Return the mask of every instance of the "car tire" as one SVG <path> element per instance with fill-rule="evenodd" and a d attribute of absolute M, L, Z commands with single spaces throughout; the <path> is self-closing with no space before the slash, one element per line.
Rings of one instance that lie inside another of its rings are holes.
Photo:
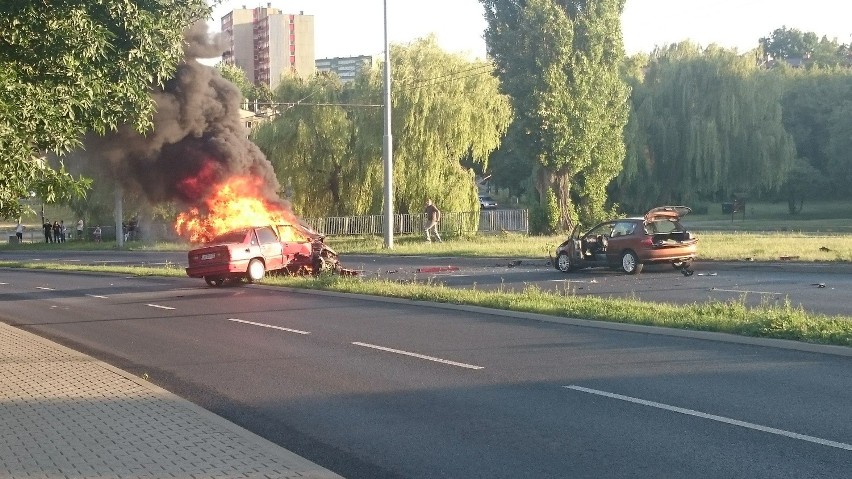
<path fill-rule="evenodd" d="M 264 278 L 266 272 L 265 270 L 265 266 L 261 260 L 257 259 L 252 259 L 249 264 L 246 274 L 247 281 L 250 283 L 254 283 L 259 282 Z"/>
<path fill-rule="evenodd" d="M 643 264 L 639 261 L 637 255 L 633 251 L 629 250 L 622 253 L 621 258 L 621 269 L 624 273 L 632 275 L 637 274 L 641 272 L 643 268 Z"/>
<path fill-rule="evenodd" d="M 571 261 L 570 257 L 567 253 L 563 252 L 558 255 L 555 261 L 555 268 L 564 273 L 570 272 L 574 269 L 574 265 Z"/>
<path fill-rule="evenodd" d="M 204 279 L 205 281 L 208 286 L 215 287 L 222 286 L 225 280 L 225 278 L 221 277 L 217 277 L 205 276 Z"/>

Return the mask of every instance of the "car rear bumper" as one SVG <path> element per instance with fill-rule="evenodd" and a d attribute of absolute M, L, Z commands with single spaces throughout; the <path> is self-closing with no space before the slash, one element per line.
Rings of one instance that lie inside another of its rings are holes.
<path fill-rule="evenodd" d="M 639 261 L 643 263 L 662 263 L 667 262 L 690 261 L 694 260 L 696 257 L 696 252 L 671 249 L 662 249 L 648 252 L 644 257 L 640 256 Z"/>
<path fill-rule="evenodd" d="M 246 273 L 248 265 L 248 261 L 240 261 L 229 263 L 207 264 L 195 265 L 185 268 L 187 275 L 194 278 L 201 278 L 209 276 L 214 277 L 226 277 Z"/>

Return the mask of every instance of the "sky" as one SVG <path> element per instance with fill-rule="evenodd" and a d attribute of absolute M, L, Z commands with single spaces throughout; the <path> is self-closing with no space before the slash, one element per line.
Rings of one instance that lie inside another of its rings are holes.
<path fill-rule="evenodd" d="M 650 52 L 653 48 L 689 39 L 705 47 L 712 43 L 744 52 L 756 47 L 760 38 L 783 26 L 816 33 L 842 43 L 852 43 L 852 0 L 627 0 L 622 19 L 622 29 L 627 53 Z M 384 42 L 384 5 L 387 4 L 388 34 L 391 43 L 407 43 L 431 33 L 436 35 L 439 44 L 444 50 L 465 54 L 473 58 L 484 58 L 486 50 L 482 35 L 486 26 L 479 0 L 265 0 L 226 0 L 214 9 L 210 25 L 210 32 L 220 32 L 220 18 L 230 10 L 270 5 L 287 13 L 313 15 L 315 30 L 315 57 L 323 58 L 382 54 Z"/>

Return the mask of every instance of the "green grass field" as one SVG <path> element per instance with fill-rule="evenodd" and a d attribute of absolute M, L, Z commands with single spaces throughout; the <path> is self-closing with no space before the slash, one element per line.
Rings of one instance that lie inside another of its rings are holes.
<path fill-rule="evenodd" d="M 699 238 L 699 260 L 744 260 L 765 261 L 852 262 L 852 202 L 824 202 L 806 205 L 802 213 L 792 216 L 788 214 L 786 203 L 757 203 L 747 205 L 745 218 L 740 214 L 721 214 L 721 208 L 708 207 L 708 213 L 701 215 L 689 215 L 683 221 Z M 503 234 L 450 238 L 443 243 L 426 243 L 421 235 L 394 237 L 394 250 L 385 249 L 382 237 L 329 237 L 328 243 L 342 254 L 403 254 L 502 257 L 547 258 L 567 235 L 543 236 L 530 236 L 519 234 Z M 100 249 L 107 250 L 115 248 L 115 242 L 96 243 L 72 241 L 62 244 L 43 244 L 40 211 L 23 219 L 27 228 L 23 245 L 11 245 L 1 236 L 0 251 L 8 247 L 40 249 Z M 183 251 L 191 247 L 184 243 L 153 243 L 133 242 L 126 245 L 126 249 L 166 250 Z M 69 229 L 73 229 L 73 218 L 67 210 L 46 205 L 44 214 L 48 219 L 66 217 Z M 14 236 L 15 222 L 0 222 L 0 231 Z"/>

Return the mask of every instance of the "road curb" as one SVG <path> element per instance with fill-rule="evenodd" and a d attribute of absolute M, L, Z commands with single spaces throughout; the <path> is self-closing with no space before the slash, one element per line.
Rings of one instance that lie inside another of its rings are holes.
<path fill-rule="evenodd" d="M 449 310 L 462 311 L 496 316 L 530 320 L 581 327 L 674 337 L 756 346 L 846 357 L 852 357 L 852 347 L 816 344 L 790 340 L 743 336 L 727 333 L 701 331 L 654 326 L 560 317 L 534 313 L 510 311 L 484 307 L 427 301 L 310 289 L 265 286 L 271 288 L 296 293 L 348 298 L 387 303 L 423 306 Z"/>

